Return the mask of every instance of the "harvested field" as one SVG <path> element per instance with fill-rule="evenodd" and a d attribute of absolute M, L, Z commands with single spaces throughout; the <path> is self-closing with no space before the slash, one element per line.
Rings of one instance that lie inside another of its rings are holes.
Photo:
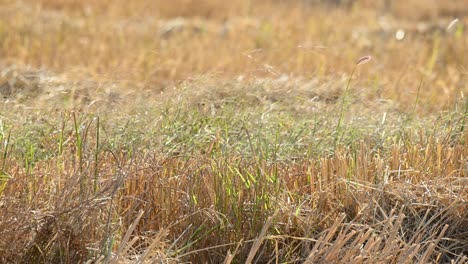
<path fill-rule="evenodd" d="M 227 2 L 215 0 L 131 1 L 111 0 L 0 0 L 0 237 L 0 263 L 468 263 L 468 50 L 468 4 L 466 0 L 438 1 L 413 0 L 395 1 L 236 0 Z"/>

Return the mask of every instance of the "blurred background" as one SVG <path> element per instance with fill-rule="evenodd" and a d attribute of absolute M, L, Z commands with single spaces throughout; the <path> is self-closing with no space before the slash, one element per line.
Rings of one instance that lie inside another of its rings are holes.
<path fill-rule="evenodd" d="M 394 100 L 405 105 L 406 95 L 414 95 L 422 78 L 433 85 L 424 88 L 428 96 L 422 99 L 429 107 L 442 108 L 456 101 L 466 89 L 467 42 L 466 25 L 468 10 L 468 0 L 439 1 L 435 0 L 248 0 L 223 1 L 215 0 L 137 0 L 133 1 L 115 0 L 62 0 L 12 1 L 1 0 L 0 21 L 0 63 L 3 67 L 0 92 L 11 100 L 22 90 L 21 99 L 42 93 L 37 76 L 42 75 L 42 82 L 47 81 L 49 95 L 70 91 L 56 83 L 59 77 L 80 82 L 78 97 L 86 98 L 90 92 L 85 83 L 91 81 L 106 83 L 106 96 L 114 96 L 120 88 L 159 94 L 181 81 L 203 78 L 214 80 L 247 80 L 251 78 L 285 78 L 310 81 L 330 82 L 346 78 L 354 66 L 355 60 L 364 55 L 373 55 L 373 65 L 366 70 L 360 93 L 365 96 Z M 23 75 L 22 81 L 16 75 Z M 337 88 L 343 84 L 338 81 Z"/>

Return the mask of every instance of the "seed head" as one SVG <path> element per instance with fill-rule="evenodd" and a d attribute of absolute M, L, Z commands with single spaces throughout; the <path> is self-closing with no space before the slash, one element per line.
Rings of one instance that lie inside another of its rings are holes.
<path fill-rule="evenodd" d="M 364 56 L 358 59 L 356 63 L 356 66 L 358 66 L 369 62 L 370 60 L 371 62 L 372 56 L 368 55 L 366 56 Z"/>
<path fill-rule="evenodd" d="M 450 32 L 451 32 L 453 28 L 454 28 L 459 21 L 459 20 L 460 19 L 456 18 L 450 22 L 447 27 L 447 31 Z"/>

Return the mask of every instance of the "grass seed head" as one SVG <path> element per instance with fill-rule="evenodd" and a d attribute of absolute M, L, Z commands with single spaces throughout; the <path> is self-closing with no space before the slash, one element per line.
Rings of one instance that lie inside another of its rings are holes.
<path fill-rule="evenodd" d="M 452 31 L 455 27 L 458 24 L 459 20 L 460 19 L 456 18 L 454 19 L 448 24 L 447 28 L 447 32 L 452 32 Z"/>
<path fill-rule="evenodd" d="M 366 56 L 364 56 L 358 59 L 356 63 L 356 66 L 362 65 L 368 63 L 370 60 L 371 62 L 372 56 L 368 55 Z"/>

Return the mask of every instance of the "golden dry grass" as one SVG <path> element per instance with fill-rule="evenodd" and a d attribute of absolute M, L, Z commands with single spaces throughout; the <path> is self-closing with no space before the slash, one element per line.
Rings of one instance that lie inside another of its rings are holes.
<path fill-rule="evenodd" d="M 0 262 L 13 263 L 160 263 L 430 263 L 467 263 L 468 234 L 467 181 L 468 174 L 467 85 L 467 21 L 464 0 L 429 4 L 422 0 L 395 1 L 386 7 L 384 1 L 357 0 L 347 7 L 318 1 L 245 0 L 103 1 L 78 0 L 0 1 L 0 93 L 3 97 L 0 119 Z M 367 64 L 356 66 L 356 60 L 365 54 L 373 57 Z M 450 28 L 446 28 L 456 16 L 460 20 Z"/>
<path fill-rule="evenodd" d="M 445 27 L 453 17 L 438 18 L 418 27 L 417 23 L 379 17 L 377 11 L 355 7 L 353 12 L 347 13 L 341 9 L 322 9 L 315 6 L 303 7 L 298 0 L 289 3 L 263 1 L 253 4 L 248 1 L 235 1 L 231 4 L 222 4 L 218 1 L 182 1 L 175 3 L 144 1 L 135 1 L 131 3 L 95 4 L 85 1 L 43 1 L 33 4 L 26 1 L 14 1 L 3 4 L 1 27 L 3 60 L 9 64 L 29 65 L 84 78 L 91 77 L 114 81 L 130 81 L 132 86 L 139 84 L 151 89 L 163 89 L 175 80 L 183 80 L 203 73 L 225 78 L 242 75 L 274 78 L 280 75 L 302 76 L 306 78 L 336 76 L 349 72 L 353 61 L 361 55 L 372 54 L 377 64 L 364 72 L 366 79 L 375 82 L 381 96 L 386 99 L 395 100 L 403 105 L 409 104 L 408 100 L 414 96 L 421 78 L 432 84 L 425 86 L 422 100 L 425 104 L 442 109 L 459 98 L 466 79 L 465 70 L 466 54 L 462 43 L 455 34 L 446 34 Z M 396 30 L 401 28 L 407 31 L 407 37 L 402 41 L 397 41 L 394 37 Z M 445 96 L 430 96 L 441 93 Z"/>

